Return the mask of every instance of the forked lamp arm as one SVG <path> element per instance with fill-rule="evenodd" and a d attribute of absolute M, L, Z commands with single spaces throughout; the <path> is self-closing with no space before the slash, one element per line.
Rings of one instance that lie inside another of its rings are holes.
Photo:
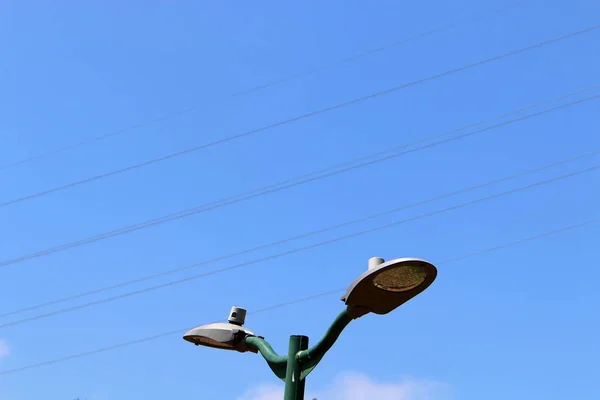
<path fill-rule="evenodd" d="M 367 313 L 365 310 L 355 309 L 348 307 L 337 316 L 323 337 L 316 345 L 309 349 L 298 352 L 294 361 L 298 364 L 302 371 L 300 379 L 304 379 L 316 366 L 327 352 L 334 344 L 343 330 L 351 321 Z M 277 377 L 285 381 L 288 362 L 288 357 L 277 354 L 266 340 L 260 337 L 254 336 L 247 336 L 245 340 L 246 345 L 256 349 L 263 357 L 271 369 Z"/>
<path fill-rule="evenodd" d="M 356 316 L 351 316 L 353 310 L 349 309 L 346 309 L 339 314 L 326 332 L 322 339 L 314 346 L 297 354 L 297 360 L 300 364 L 303 371 L 311 369 L 315 367 L 326 353 L 334 344 L 343 330 Z"/>
<path fill-rule="evenodd" d="M 262 338 L 254 336 L 245 337 L 245 343 L 250 346 L 258 350 L 276 376 L 285 381 L 287 364 L 287 357 L 285 356 L 278 355 L 267 341 Z"/>

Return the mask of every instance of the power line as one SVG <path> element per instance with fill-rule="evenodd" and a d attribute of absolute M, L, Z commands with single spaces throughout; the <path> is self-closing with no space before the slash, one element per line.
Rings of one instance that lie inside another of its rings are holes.
<path fill-rule="evenodd" d="M 600 28 L 600 24 L 574 32 L 508 52 L 440 73 L 381 91 L 330 106 L 314 111 L 231 136 L 215 140 L 211 142 L 189 148 L 166 155 L 80 180 L 0 203 L 0 207 L 5 207 L 44 196 L 53 193 L 96 181 L 112 176 L 192 153 L 203 149 L 246 137 L 254 134 L 309 118 L 365 101 L 373 99 L 411 87 L 483 65 L 525 52 L 591 32 Z"/>
<path fill-rule="evenodd" d="M 90 351 L 76 354 L 18 368 L 14 369 L 1 371 L 0 375 L 6 375 L 25 370 L 54 364 L 70 360 L 100 353 L 150 341 L 180 333 L 185 331 L 185 328 L 182 328 L 135 340 Z M 338 293 L 341 290 L 337 289 L 335 290 L 326 292 L 287 302 L 281 303 L 256 310 L 252 312 L 248 312 L 249 315 L 254 315 L 266 312 L 315 299 Z"/>
<path fill-rule="evenodd" d="M 407 209 L 428 204 L 435 201 L 455 196 L 527 175 L 600 154 L 600 149 L 581 154 L 506 176 L 460 189 L 419 201 L 366 216 L 356 219 L 333 225 L 265 244 L 220 256 L 200 262 L 133 279 L 104 287 L 60 298 L 0 314 L 0 318 L 18 314 L 66 302 L 120 288 L 185 271 L 257 251 L 313 236 L 341 228 L 364 222 Z"/>
<path fill-rule="evenodd" d="M 24 371 L 88 356 L 118 349 L 155 340 L 164 337 L 180 334 L 188 329 L 186 326 L 181 328 L 154 335 L 88 351 L 74 354 L 37 363 L 26 365 L 22 367 L 0 371 L 0 376 L 8 375 Z M 539 239 L 596 223 L 600 221 L 600 218 L 596 218 L 580 223 L 571 225 L 548 231 L 535 235 L 519 239 L 489 248 L 476 251 L 457 257 L 435 263 L 439 265 L 447 264 L 475 256 L 503 249 L 519 244 Z M 319 298 L 342 292 L 346 288 L 337 288 L 337 289 L 320 293 L 315 295 L 266 307 L 249 313 L 251 315 L 262 313 Z"/>
<path fill-rule="evenodd" d="M 222 101 L 257 92 L 278 85 L 309 76 L 315 73 L 334 67 L 353 62 L 367 56 L 375 54 L 447 30 L 451 29 L 466 23 L 475 21 L 501 12 L 523 4 L 528 2 L 529 0 L 513 2 L 499 8 L 470 16 L 424 32 L 410 36 L 404 39 L 359 53 L 349 57 L 308 69 L 306 71 L 269 82 L 238 92 L 229 95 L 214 99 L 200 106 L 192 107 L 169 113 L 153 118 L 110 132 L 97 136 L 84 139 L 78 142 L 48 151 L 17 161 L 13 163 L 0 166 L 0 171 L 11 168 L 80 147 L 93 142 L 97 142 L 129 132 L 156 123 L 165 121 L 181 115 L 183 115 L 197 111 L 209 105 L 213 105 L 215 102 Z"/>
<path fill-rule="evenodd" d="M 306 174 L 306 178 L 298 181 L 295 178 L 219 200 L 157 218 L 152 219 L 64 244 L 30 253 L 0 262 L 0 267 L 4 267 L 32 259 L 49 255 L 55 253 L 109 238 L 148 228 L 154 226 L 218 208 L 248 200 L 314 181 L 330 177 L 356 169 L 364 167 L 380 162 L 455 141 L 501 127 L 533 118 L 561 109 L 597 99 L 600 95 L 594 95 L 520 117 L 446 139 L 431 143 L 376 159 L 357 163 L 353 161 L 349 163 L 344 163 L 322 170 L 327 171 L 343 166 L 343 168 L 316 176 L 312 173 Z M 371 159 L 372 155 L 358 160 Z M 411 146 L 409 145 L 400 146 L 400 148 Z M 448 132 L 438 136 L 445 136 Z M 376 153 L 383 154 L 390 151 Z M 422 142 L 423 139 L 416 142 Z"/>
<path fill-rule="evenodd" d="M 61 309 L 6 323 L 0 325 L 0 329 L 73 311 L 126 298 L 177 285 L 225 272 L 242 268 L 262 262 L 271 260 L 308 250 L 339 242 L 348 239 L 390 228 L 406 223 L 474 205 L 483 202 L 552 183 L 584 174 L 600 169 L 600 163 L 593 166 L 548 179 L 535 182 L 531 184 L 480 198 L 423 214 L 348 234 L 324 241 L 248 261 L 184 278 L 148 287 L 71 307 Z"/>

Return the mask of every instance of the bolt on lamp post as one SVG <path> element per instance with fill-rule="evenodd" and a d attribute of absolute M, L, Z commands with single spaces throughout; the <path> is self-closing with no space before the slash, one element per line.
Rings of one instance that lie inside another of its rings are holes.
<path fill-rule="evenodd" d="M 369 313 L 387 314 L 422 292 L 436 279 L 437 271 L 434 265 L 424 260 L 412 258 L 402 258 L 385 262 L 382 258 L 374 257 L 369 260 L 368 269 L 350 284 L 342 299 L 347 306 L 335 319 L 321 340 L 309 349 L 307 336 L 291 335 L 287 356 L 278 355 L 264 338 L 243 327 L 245 320 L 246 310 L 238 307 L 232 307 L 227 323 L 217 323 L 200 326 L 188 331 L 183 338 L 192 344 L 242 352 L 260 353 L 276 376 L 285 382 L 284 400 L 304 400 L 305 378 L 317 365 L 335 342 L 343 330 L 351 321 Z"/>

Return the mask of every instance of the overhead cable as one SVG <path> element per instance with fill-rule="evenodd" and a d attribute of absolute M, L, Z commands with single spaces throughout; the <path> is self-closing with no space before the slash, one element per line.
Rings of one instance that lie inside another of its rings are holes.
<path fill-rule="evenodd" d="M 242 268 L 312 249 L 318 248 L 345 240 L 358 237 L 429 217 L 460 209 L 491 200 L 556 182 L 599 170 L 600 164 L 544 180 L 535 182 L 531 184 L 480 198 L 437 210 L 367 229 L 348 234 L 331 239 L 263 257 L 254 260 L 242 262 L 234 265 L 202 273 L 125 293 L 94 301 L 13 321 L 0 325 L 0 329 L 54 316 L 61 314 L 115 301 L 185 283 L 225 272 Z"/>
<path fill-rule="evenodd" d="M 522 171 L 509 175 L 425 199 L 352 220 L 336 224 L 269 243 L 216 257 L 200 262 L 140 277 L 99 288 L 21 308 L 12 311 L 0 313 L 0 318 L 32 311 L 38 309 L 82 298 L 125 287 L 178 273 L 250 253 L 262 250 L 338 229 L 379 218 L 387 215 L 455 196 L 503 182 L 583 159 L 600 154 L 600 149 L 588 152 Z"/>
<path fill-rule="evenodd" d="M 12 374 L 55 364 L 127 347 L 182 333 L 189 329 L 189 327 L 181 327 L 178 329 L 172 330 L 157 334 L 89 351 L 76 353 L 69 355 L 41 362 L 30 364 L 20 367 L 0 371 L 0 376 L 4 376 Z M 507 248 L 516 245 L 550 236 L 586 226 L 599 222 L 600 218 L 594 218 L 584 222 L 562 227 L 554 230 L 544 232 L 536 235 L 523 238 L 485 249 L 476 251 L 457 257 L 435 263 L 441 265 Z M 328 291 L 295 300 L 248 312 L 249 315 L 254 315 L 297 304 L 342 292 L 346 288 L 339 288 L 337 289 Z"/>
<path fill-rule="evenodd" d="M 414 86 L 431 81 L 490 63 L 565 40 L 594 31 L 600 28 L 600 24 L 588 28 L 557 37 L 518 49 L 449 70 L 387 89 L 300 115 L 231 136 L 218 139 L 213 141 L 142 162 L 62 185 L 0 203 L 0 207 L 5 207 L 44 196 L 53 193 L 89 183 L 171 159 L 196 152 L 200 150 L 229 142 L 272 129 L 339 109 L 389 94 Z"/>
<path fill-rule="evenodd" d="M 279 79 L 228 95 L 213 99 L 200 106 L 192 107 L 168 113 L 110 132 L 93 137 L 86 138 L 74 143 L 19 160 L 12 163 L 0 166 L 0 171 L 8 169 L 54 155 L 78 148 L 85 145 L 121 135 L 143 127 L 197 111 L 207 106 L 230 99 L 260 91 L 278 85 L 309 76 L 320 71 L 350 63 L 368 56 L 438 33 L 451 29 L 466 23 L 475 21 L 521 5 L 529 1 L 528 0 L 512 2 L 501 7 L 481 13 L 474 14 L 439 27 L 375 48 L 326 64 L 311 68 L 297 74 Z"/>
<path fill-rule="evenodd" d="M 431 148 L 485 132 L 547 114 L 551 112 L 598 99 L 600 95 L 595 95 L 576 100 L 510 120 L 502 122 L 476 130 L 399 152 L 393 153 L 389 150 L 375 153 L 381 157 L 370 160 L 372 155 L 324 169 L 316 172 L 325 172 L 318 175 L 314 172 L 295 178 L 249 191 L 170 214 L 112 230 L 67 243 L 33 252 L 13 258 L 0 261 L 0 267 L 4 267 L 66 250 L 113 237 L 144 229 L 197 214 L 259 197 L 268 194 L 277 192 L 303 184 L 338 175 L 350 171 L 402 156 Z M 413 143 L 393 148 L 398 150 L 408 147 Z M 446 136 L 447 132 L 435 137 Z M 463 130 L 464 127 L 452 131 Z M 421 142 L 426 139 L 422 139 L 414 143 Z"/>

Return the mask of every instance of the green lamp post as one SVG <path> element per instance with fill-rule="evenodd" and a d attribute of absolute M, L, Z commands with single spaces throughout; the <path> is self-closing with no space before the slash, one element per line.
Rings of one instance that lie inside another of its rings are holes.
<path fill-rule="evenodd" d="M 346 307 L 333 322 L 321 340 L 309 349 L 307 336 L 291 335 L 287 356 L 278 355 L 264 338 L 243 327 L 245 320 L 246 310 L 238 307 L 232 307 L 227 323 L 217 323 L 200 326 L 187 332 L 183 338 L 192 344 L 242 352 L 260 353 L 276 376 L 285 382 L 284 400 L 304 400 L 305 378 L 318 364 L 337 339 L 345 327 L 353 320 L 370 313 L 383 315 L 388 313 L 422 292 L 434 281 L 437 275 L 437 270 L 432 264 L 424 260 L 412 258 L 397 259 L 386 262 L 382 258 L 374 257 L 369 260 L 368 269 L 350 285 L 341 300 L 345 303 Z"/>

